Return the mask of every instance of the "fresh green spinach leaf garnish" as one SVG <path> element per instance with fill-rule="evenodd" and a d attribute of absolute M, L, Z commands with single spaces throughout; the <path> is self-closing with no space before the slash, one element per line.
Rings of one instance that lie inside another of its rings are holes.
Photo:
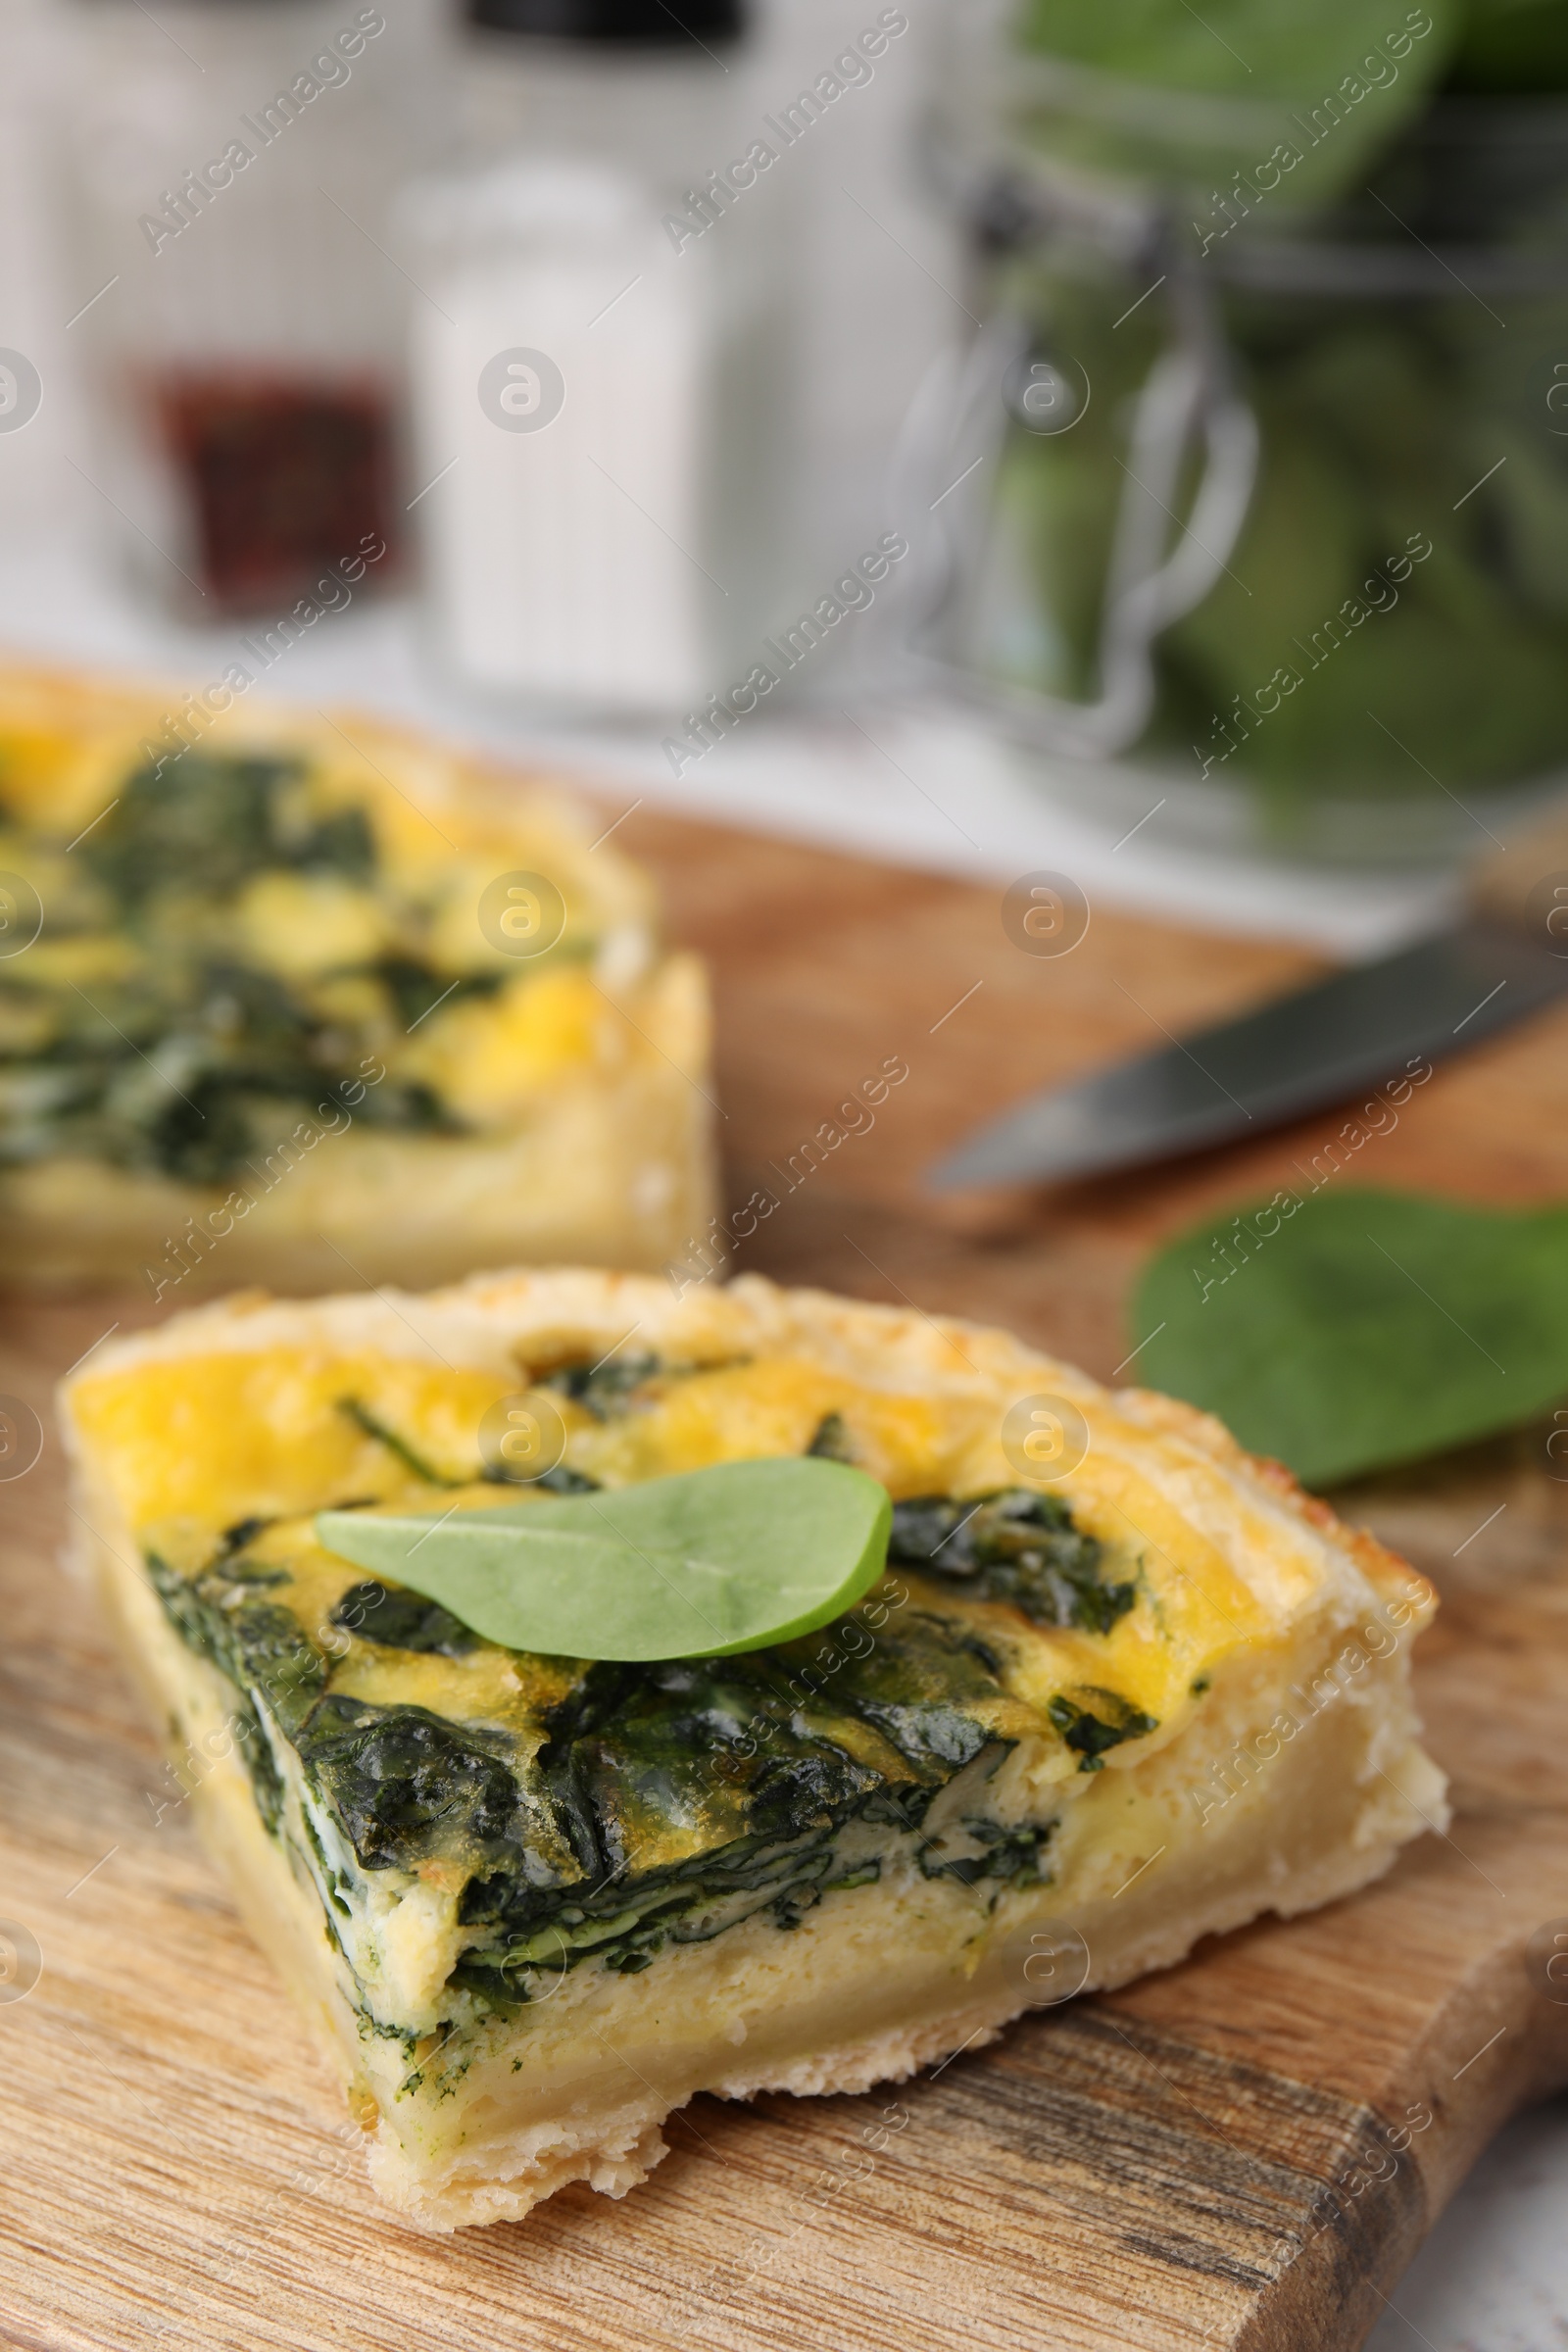
<path fill-rule="evenodd" d="M 489 1641 L 545 1654 L 635 1660 L 724 1654 L 761 1647 L 822 1626 L 864 1594 L 884 1568 L 891 1509 L 884 1488 L 858 1470 L 825 1461 L 785 1457 L 730 1462 L 612 1491 L 447 1514 L 436 1522 L 422 1516 L 322 1512 L 315 1525 L 326 1549 L 440 1602 Z"/>

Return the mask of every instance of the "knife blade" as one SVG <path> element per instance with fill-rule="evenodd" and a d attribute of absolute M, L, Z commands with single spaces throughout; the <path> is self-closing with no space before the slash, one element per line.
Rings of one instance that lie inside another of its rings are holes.
<path fill-rule="evenodd" d="M 1568 993 L 1568 944 L 1547 915 L 1519 923 L 1524 905 L 1515 886 L 1501 898 L 1478 889 L 1479 911 L 1454 929 L 1264 1004 L 1232 1020 L 1029 1099 L 978 1130 L 926 1173 L 925 1183 L 937 1192 L 1060 1182 L 1186 1154 L 1267 1130 L 1395 1076 L 1404 1065 L 1437 1061 L 1507 1027 Z"/>

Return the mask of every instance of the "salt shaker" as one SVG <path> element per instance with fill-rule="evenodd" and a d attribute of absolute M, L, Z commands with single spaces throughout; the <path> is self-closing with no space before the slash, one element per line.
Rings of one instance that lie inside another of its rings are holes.
<path fill-rule="evenodd" d="M 572 5 L 569 0 L 474 0 L 466 167 L 410 190 L 401 212 L 411 271 L 423 292 L 412 315 L 412 368 L 420 521 L 432 633 L 441 662 L 467 683 L 531 708 L 579 718 L 681 710 L 719 691 L 769 623 L 785 429 L 780 354 L 787 274 L 766 243 L 779 234 L 777 207 L 722 220 L 704 192 L 738 137 L 738 76 L 724 63 L 740 28 L 731 6 Z"/>

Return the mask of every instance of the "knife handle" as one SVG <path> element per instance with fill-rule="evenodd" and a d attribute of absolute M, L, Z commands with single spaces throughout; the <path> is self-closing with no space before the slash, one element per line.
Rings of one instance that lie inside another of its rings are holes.
<path fill-rule="evenodd" d="M 1559 956 L 1568 955 L 1568 807 L 1560 807 L 1506 847 L 1483 859 L 1472 872 L 1468 893 L 1476 912 L 1534 939 Z"/>

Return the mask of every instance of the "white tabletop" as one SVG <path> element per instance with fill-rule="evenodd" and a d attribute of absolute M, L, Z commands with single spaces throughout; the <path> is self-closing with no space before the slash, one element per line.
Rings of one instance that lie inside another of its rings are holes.
<path fill-rule="evenodd" d="M 1493 2144 L 1451 2202 L 1394 2294 L 1368 2342 L 1368 2352 L 1559 2352 L 1568 2342 L 1568 2255 L 1565 2251 L 1563 2218 L 1568 2208 L 1568 2100 L 1557 2100 L 1518 2118 Z"/>

